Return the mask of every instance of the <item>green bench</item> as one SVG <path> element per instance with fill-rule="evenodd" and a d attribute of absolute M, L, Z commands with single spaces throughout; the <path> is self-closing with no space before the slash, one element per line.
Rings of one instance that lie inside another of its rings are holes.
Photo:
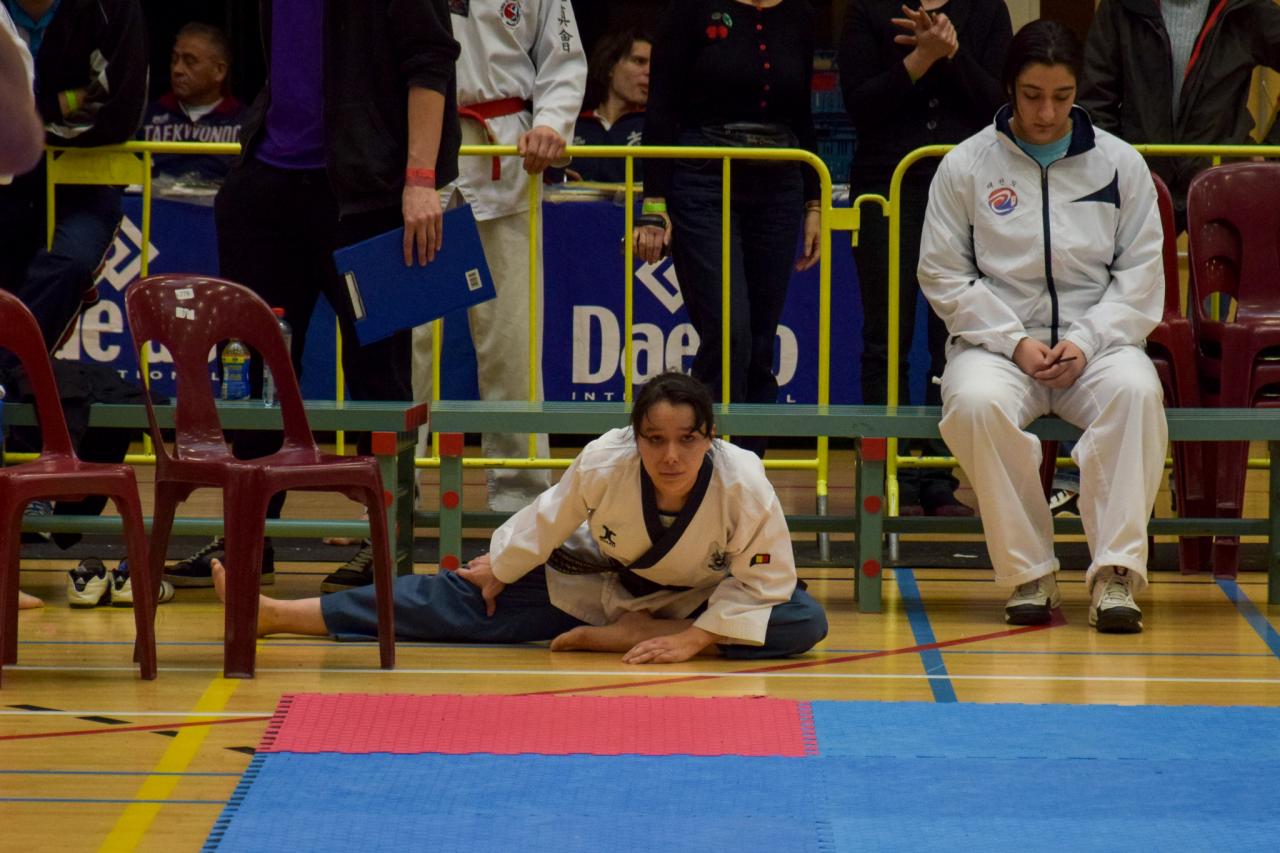
<path fill-rule="evenodd" d="M 853 439 L 857 450 L 856 477 L 858 501 L 853 516 L 787 516 L 792 532 L 853 532 L 857 542 L 855 597 L 862 612 L 880 612 L 884 535 L 933 533 L 974 534 L 982 532 L 979 518 L 885 517 L 887 438 L 940 438 L 938 407 L 829 405 L 738 405 L 717 408 L 720 433 L 786 437 L 826 436 Z M 462 527 L 494 527 L 506 514 L 462 512 L 462 467 L 463 433 L 487 432 L 599 434 L 628 423 L 627 403 L 438 401 L 432 404 L 431 429 L 441 435 L 440 514 L 418 513 L 420 523 L 439 522 L 441 566 L 456 567 L 460 560 Z M 1167 411 L 1170 439 L 1183 441 L 1267 440 L 1271 459 L 1280 458 L 1280 414 L 1264 409 L 1171 409 Z M 1268 517 L 1236 519 L 1204 518 L 1152 519 L 1148 530 L 1155 535 L 1251 535 L 1268 537 L 1268 603 L 1280 604 L 1280 464 L 1270 468 Z M 1081 430 L 1057 418 L 1045 417 L 1032 424 L 1031 431 L 1042 439 L 1067 440 L 1078 438 Z M 1055 519 L 1056 533 L 1082 533 L 1080 519 Z"/>
<path fill-rule="evenodd" d="M 306 401 L 306 412 L 313 431 L 367 431 L 372 433 L 372 452 L 379 462 L 385 492 L 389 493 L 388 521 L 394 567 L 399 575 L 413 572 L 414 453 L 419 429 L 427 420 L 427 404 L 389 401 Z M 267 535 L 283 537 L 317 537 L 335 535 L 366 537 L 369 529 L 367 521 L 279 519 L 267 522 Z M 264 406 L 261 401 L 235 401 L 217 405 L 224 429 L 281 429 L 280 408 Z M 69 515 L 24 520 L 23 530 L 54 532 L 114 533 L 121 531 L 119 518 Z M 148 424 L 145 406 L 134 404 L 95 404 L 90 408 L 89 426 L 147 429 Z M 175 518 L 173 532 L 177 535 L 216 535 L 222 533 L 223 519 L 219 518 Z M 4 426 L 36 424 L 33 405 L 4 403 Z M 172 427 L 173 406 L 156 407 L 161 427 Z"/>

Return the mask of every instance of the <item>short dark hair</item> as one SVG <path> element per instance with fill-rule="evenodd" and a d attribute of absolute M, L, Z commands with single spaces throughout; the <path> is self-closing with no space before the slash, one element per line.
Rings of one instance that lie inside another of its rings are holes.
<path fill-rule="evenodd" d="M 653 38 L 641 27 L 632 27 L 615 31 L 603 37 L 592 50 L 588 63 L 588 77 L 583 108 L 593 110 L 604 101 L 608 93 L 613 71 L 617 64 L 629 56 L 635 43 L 640 42 L 652 44 Z"/>
<path fill-rule="evenodd" d="M 712 396 L 703 383 L 684 373 L 673 371 L 667 371 L 654 376 L 645 383 L 635 397 L 630 416 L 630 422 L 634 435 L 639 435 L 649 411 L 657 404 L 665 402 L 673 406 L 688 405 L 694 412 L 694 430 L 706 437 L 712 437 L 714 433 L 714 417 Z"/>
<path fill-rule="evenodd" d="M 230 68 L 232 60 L 232 49 L 230 41 L 226 34 L 217 26 L 201 21 L 191 21 L 183 26 L 175 35 L 175 39 L 185 36 L 199 36 L 205 38 L 210 44 L 221 61 Z"/>
<path fill-rule="evenodd" d="M 1035 64 L 1051 66 L 1060 65 L 1068 67 L 1077 81 L 1080 79 L 1083 62 L 1083 48 L 1079 38 L 1072 30 L 1057 21 L 1041 19 L 1026 24 L 1014 35 L 1007 52 L 1002 77 L 1002 83 L 1007 94 L 1012 95 L 1017 78 L 1026 67 Z"/>

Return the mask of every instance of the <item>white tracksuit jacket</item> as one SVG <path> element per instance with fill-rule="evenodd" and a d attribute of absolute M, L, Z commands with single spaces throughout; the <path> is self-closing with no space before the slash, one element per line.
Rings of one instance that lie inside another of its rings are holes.
<path fill-rule="evenodd" d="M 1073 108 L 1074 132 L 1066 156 L 1045 169 L 1018 147 L 1009 130 L 1010 108 L 1004 107 L 992 126 L 969 138 L 944 157 L 931 187 L 918 270 L 922 291 L 953 337 L 1009 357 L 1020 339 L 1026 335 L 1048 343 L 1065 337 L 1078 345 L 1088 359 L 1110 347 L 1122 344 L 1139 345 L 1161 319 L 1163 302 L 1162 239 L 1155 192 L 1147 165 L 1128 144 L 1091 124 L 1084 109 Z"/>

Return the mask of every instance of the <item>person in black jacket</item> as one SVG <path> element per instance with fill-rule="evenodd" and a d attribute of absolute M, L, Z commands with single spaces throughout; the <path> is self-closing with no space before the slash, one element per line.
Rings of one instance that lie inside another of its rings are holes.
<path fill-rule="evenodd" d="M 850 0 L 843 25 L 838 62 L 843 98 L 858 135 L 851 177 L 851 196 L 869 193 L 889 196 L 890 180 L 898 163 L 911 151 L 929 145 L 959 143 L 987 125 L 1006 98 L 998 80 L 1013 30 L 1004 0 L 925 0 L 908 9 L 900 0 Z M 878 211 L 869 210 L 863 215 L 855 256 L 863 310 L 862 397 L 867 404 L 887 401 L 888 355 L 888 224 Z M 915 271 L 928 192 L 938 161 L 930 157 L 909 168 L 903 179 L 899 266 L 899 403 L 907 403 L 906 362 L 912 343 L 919 287 Z M 955 500 L 956 479 L 942 469 L 903 469 L 899 475 L 899 512 L 903 515 L 973 515 L 972 510 Z M 926 312 L 931 376 L 942 376 L 946 330 L 933 312 Z M 924 402 L 939 405 L 938 386 L 926 381 Z M 926 442 L 922 447 L 929 455 L 950 455 L 941 442 Z"/>
<path fill-rule="evenodd" d="M 654 42 L 650 93 L 643 136 L 644 144 L 817 149 L 809 98 L 815 38 L 813 10 L 807 0 L 684 0 L 667 7 Z M 738 162 L 731 174 L 730 352 L 728 402 L 776 403 L 778 387 L 772 368 L 776 335 L 792 271 L 807 269 L 818 261 L 820 208 L 817 173 L 799 164 L 750 164 Z M 669 242 L 685 305 L 700 341 L 691 372 L 722 399 L 722 311 L 721 224 L 722 168 L 720 160 L 650 159 L 645 165 L 645 213 L 663 219 L 640 223 L 634 235 L 637 257 L 655 263 Z M 764 439 L 736 441 L 763 456 Z M 803 229 L 803 256 L 796 261 L 796 241 Z"/>
<path fill-rule="evenodd" d="M 1280 70 L 1280 6 L 1269 0 L 1152 0 L 1100 0 L 1086 43 L 1079 103 L 1088 109 L 1095 124 L 1133 144 L 1246 144 L 1254 124 L 1246 106 L 1254 69 L 1260 65 Z M 1170 186 L 1180 230 L 1185 227 L 1185 197 L 1192 176 L 1209 165 L 1208 159 L 1155 157 L 1148 159 L 1152 169 Z M 1265 142 L 1280 145 L 1280 121 Z"/>
<path fill-rule="evenodd" d="M 294 370 L 300 374 L 306 334 L 317 299 L 322 293 L 336 312 L 342 331 L 344 372 L 352 399 L 411 400 L 409 329 L 362 347 L 354 333 L 352 304 L 331 256 L 334 250 L 404 226 L 404 264 L 428 264 L 442 245 L 442 208 L 436 189 L 456 179 L 459 139 L 454 68 L 460 48 L 452 36 L 448 0 L 262 0 L 263 31 L 268 61 L 268 81 L 242 122 L 243 154 L 214 200 L 221 275 L 251 288 L 273 307 L 281 307 L 293 330 L 292 351 Z M 210 561 L 223 553 L 220 539 L 166 570 L 166 578 L 179 586 L 212 586 Z M 269 454 L 280 447 L 280 434 L 251 433 L 236 437 L 235 453 L 244 459 Z M 255 396 L 262 394 L 261 359 L 252 359 L 251 384 Z M 268 514 L 278 518 L 285 496 L 276 495 Z M 263 578 L 274 577 L 272 565 L 264 558 Z"/>
<path fill-rule="evenodd" d="M 50 145 L 82 147 L 119 143 L 131 138 L 141 122 L 146 100 L 147 77 L 145 32 L 138 0 L 2 0 L 35 60 L 35 98 Z M 111 243 L 121 217 L 120 188 L 105 186 L 62 186 L 54 199 L 57 218 L 52 247 L 46 248 L 46 171 L 40 165 L 0 189 L 0 231 L 5 237 L 0 253 L 0 286 L 16 294 L 33 311 L 49 349 L 55 350 L 86 302 L 94 300 L 94 275 Z"/>

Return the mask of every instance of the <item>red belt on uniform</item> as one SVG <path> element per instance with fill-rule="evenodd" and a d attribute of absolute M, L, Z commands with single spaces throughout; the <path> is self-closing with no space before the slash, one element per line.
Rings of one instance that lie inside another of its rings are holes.
<path fill-rule="evenodd" d="M 483 129 L 490 144 L 497 144 L 497 139 L 488 124 L 488 120 L 504 116 L 517 114 L 532 110 L 532 102 L 518 97 L 511 97 L 462 106 L 458 107 L 458 115 L 462 118 L 470 119 L 479 123 Z M 492 159 L 492 180 L 497 181 L 501 176 L 500 158 L 495 155 Z"/>

